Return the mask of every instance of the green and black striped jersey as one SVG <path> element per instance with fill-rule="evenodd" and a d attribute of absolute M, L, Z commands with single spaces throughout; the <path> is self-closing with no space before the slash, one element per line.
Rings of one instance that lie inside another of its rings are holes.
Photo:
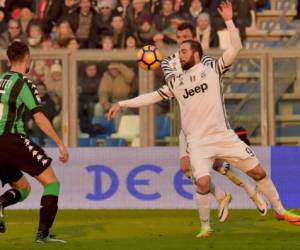
<path fill-rule="evenodd" d="M 23 115 L 26 106 L 32 113 L 34 113 L 41 111 L 40 100 L 39 94 L 37 90 L 35 85 L 25 76 L 20 73 L 9 71 L 0 76 L 0 136 L 5 133 L 18 134 L 25 134 Z"/>

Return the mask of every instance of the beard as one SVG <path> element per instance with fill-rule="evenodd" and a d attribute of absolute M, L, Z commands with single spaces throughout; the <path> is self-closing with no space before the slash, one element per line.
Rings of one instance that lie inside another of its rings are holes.
<path fill-rule="evenodd" d="M 184 63 L 181 61 L 181 65 L 183 70 L 187 70 L 194 66 L 195 64 L 195 60 L 193 56 L 191 56 L 191 57 L 188 61 Z"/>

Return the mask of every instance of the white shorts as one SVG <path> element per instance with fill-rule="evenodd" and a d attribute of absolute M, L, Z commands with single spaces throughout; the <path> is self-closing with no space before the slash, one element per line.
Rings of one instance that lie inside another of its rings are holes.
<path fill-rule="evenodd" d="M 192 174 L 193 172 L 193 177 L 196 181 L 201 177 L 209 175 L 215 160 L 216 159 L 224 160 L 233 166 L 239 168 L 242 172 L 247 172 L 257 166 L 259 162 L 253 150 L 246 144 L 234 135 L 224 140 L 216 143 L 198 146 L 194 145 L 189 147 L 189 152 Z"/>

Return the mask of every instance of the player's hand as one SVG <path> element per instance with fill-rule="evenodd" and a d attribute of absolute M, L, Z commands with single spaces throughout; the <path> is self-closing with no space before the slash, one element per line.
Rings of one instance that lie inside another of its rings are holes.
<path fill-rule="evenodd" d="M 114 103 L 116 104 L 113 104 L 111 108 L 109 110 L 107 114 L 107 116 L 106 114 L 108 120 L 111 120 L 115 117 L 116 113 L 120 111 L 121 109 L 121 107 L 119 103 Z"/>
<path fill-rule="evenodd" d="M 67 162 L 69 157 L 68 152 L 65 146 L 63 145 L 65 144 L 60 144 L 62 145 L 58 145 L 59 153 L 59 159 L 62 163 L 66 163 Z"/>
<path fill-rule="evenodd" d="M 227 0 L 223 1 L 220 5 L 218 9 L 219 14 L 221 15 L 224 20 L 224 21 L 228 21 L 232 20 L 233 16 L 233 11 L 231 2 Z"/>

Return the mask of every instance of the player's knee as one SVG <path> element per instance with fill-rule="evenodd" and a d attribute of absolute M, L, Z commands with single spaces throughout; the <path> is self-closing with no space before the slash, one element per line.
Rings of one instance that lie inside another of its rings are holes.
<path fill-rule="evenodd" d="M 210 176 L 202 176 L 204 177 L 200 177 L 197 182 L 198 192 L 199 192 L 203 194 L 208 193 L 210 190 Z"/>
<path fill-rule="evenodd" d="M 247 174 L 255 180 L 258 181 L 266 177 L 266 173 L 264 169 L 263 169 L 261 165 L 259 165 L 257 166 L 248 172 Z"/>
<path fill-rule="evenodd" d="M 218 159 L 216 159 L 213 165 L 213 169 L 216 171 L 217 171 L 221 168 L 223 167 L 223 161 Z"/>
<path fill-rule="evenodd" d="M 27 187 L 19 188 L 17 189 L 20 194 L 20 200 L 21 202 L 25 200 L 29 195 L 31 191 L 31 186 L 29 185 L 25 186 Z"/>
<path fill-rule="evenodd" d="M 60 190 L 60 183 L 57 179 L 56 181 L 44 185 L 44 189 L 43 196 L 59 196 Z"/>

